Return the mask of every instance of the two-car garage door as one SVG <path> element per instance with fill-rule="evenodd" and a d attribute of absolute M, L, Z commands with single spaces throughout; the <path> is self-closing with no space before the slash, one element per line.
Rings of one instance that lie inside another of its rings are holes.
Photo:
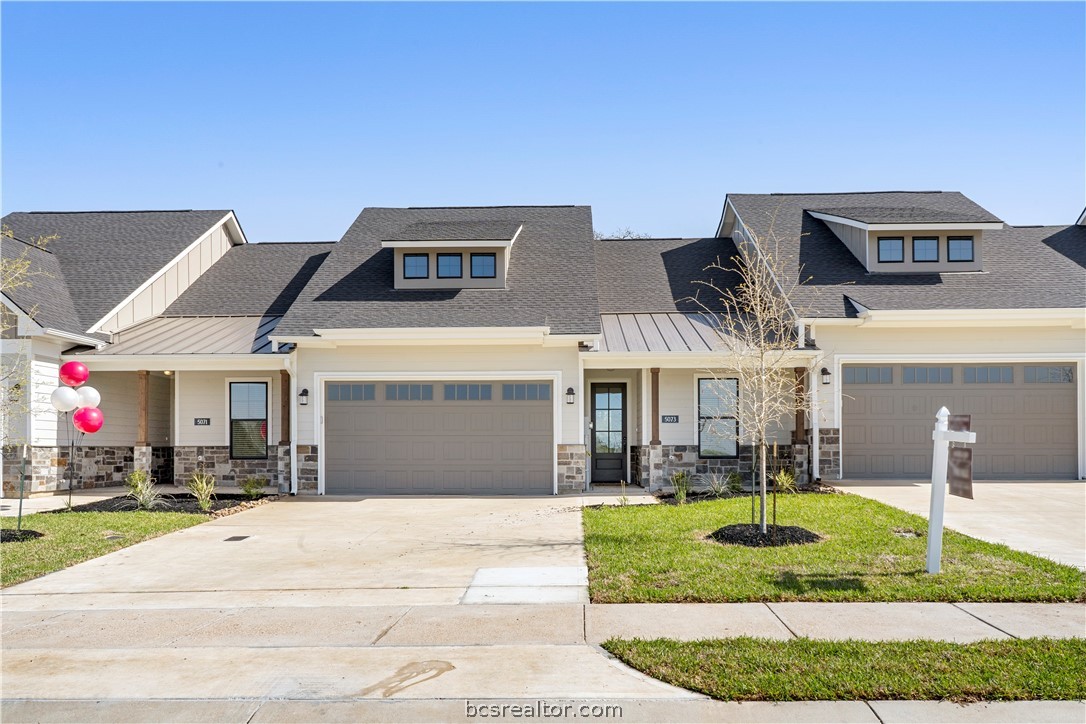
<path fill-rule="evenodd" d="M 1073 363 L 1033 365 L 1001 364 L 846 365 L 842 371 L 842 461 L 844 477 L 929 478 L 931 469 L 932 433 L 936 411 L 945 404 L 952 414 L 969 414 L 977 440 L 972 453 L 975 479 L 1072 479 L 1077 473 L 1077 382 Z"/>
<path fill-rule="evenodd" d="M 553 434 L 553 389 L 548 381 L 477 381 L 326 382 L 324 392 L 324 473 L 326 494 L 548 494 L 553 492 L 555 456 Z"/>

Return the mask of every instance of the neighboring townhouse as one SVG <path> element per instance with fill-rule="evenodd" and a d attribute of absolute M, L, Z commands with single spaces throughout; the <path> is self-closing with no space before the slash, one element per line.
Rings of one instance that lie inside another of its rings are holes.
<path fill-rule="evenodd" d="M 31 285 L 4 293 L 5 311 L 19 322 L 4 339 L 5 359 L 28 358 L 33 409 L 21 426 L 33 451 L 32 490 L 62 489 L 62 428 L 47 402 L 61 362 L 77 358 L 91 368 L 91 383 L 102 392 L 106 426 L 76 454 L 77 476 L 84 485 L 116 484 L 134 467 L 148 468 L 161 480 L 181 483 L 200 466 L 228 484 L 248 475 L 262 475 L 285 490 L 306 494 L 553 494 L 623 480 L 658 489 L 678 470 L 702 473 L 751 469 L 752 448 L 720 393 L 724 352 L 705 281 L 728 288 L 739 276 L 708 267 L 743 256 L 752 264 L 769 244 L 793 262 L 799 347 L 788 361 L 803 388 L 817 392 L 810 410 L 780 422 L 771 440 L 801 478 L 924 478 L 930 473 L 930 432 L 938 406 L 974 417 L 976 478 L 1071 479 L 1085 476 L 1086 218 L 1068 227 L 1010 227 L 959 193 L 728 195 L 717 233 L 712 238 L 593 240 L 591 210 L 584 206 L 365 208 L 338 243 L 248 244 L 231 212 L 12 214 L 3 220 L 17 239 L 4 239 L 5 258 L 29 253 L 36 271 Z M 15 487 L 16 434 L 5 445 L 5 495 Z M 44 250 L 23 243 L 56 234 Z"/>

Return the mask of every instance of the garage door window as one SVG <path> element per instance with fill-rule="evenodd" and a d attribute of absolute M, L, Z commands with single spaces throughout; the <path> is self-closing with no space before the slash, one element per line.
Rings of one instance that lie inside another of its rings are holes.
<path fill-rule="evenodd" d="M 968 366 L 963 368 L 963 382 L 969 384 L 1013 384 L 1013 368 L 1009 366 L 992 366 L 976 367 Z"/>
<path fill-rule="evenodd" d="M 267 459 L 267 383 L 259 382 L 230 382 L 230 457 L 234 459 Z"/>
<path fill-rule="evenodd" d="M 375 384 L 339 384 L 329 383 L 327 386 L 327 399 L 330 402 L 341 401 L 371 401 L 375 400 Z"/>
<path fill-rule="evenodd" d="M 892 371 L 892 367 L 887 366 L 883 367 L 872 367 L 854 366 L 843 368 L 843 380 L 845 384 L 892 384 L 893 378 Z"/>
<path fill-rule="evenodd" d="M 502 399 L 505 401 L 521 401 L 525 400 L 532 401 L 545 401 L 550 399 L 550 384 L 546 383 L 517 383 L 513 384 L 503 384 L 502 389 Z"/>
<path fill-rule="evenodd" d="M 492 386 L 489 384 L 478 384 L 471 383 L 467 384 L 448 384 L 444 385 L 444 399 L 447 401 L 490 401 L 492 397 Z"/>
<path fill-rule="evenodd" d="M 905 366 L 903 369 L 903 384 L 953 384 L 953 372 L 951 367 L 917 367 Z"/>
<path fill-rule="evenodd" d="M 738 453 L 738 422 L 735 414 L 738 395 L 738 380 L 733 378 L 727 379 L 706 378 L 698 380 L 699 450 L 699 458 L 723 458 L 736 457 Z"/>
<path fill-rule="evenodd" d="M 433 385 L 429 384 L 386 384 L 385 397 L 386 401 L 433 401 Z"/>
<path fill-rule="evenodd" d="M 1025 383 L 1071 383 L 1074 381 L 1073 376 L 1073 368 L 1070 366 L 1025 366 Z"/>

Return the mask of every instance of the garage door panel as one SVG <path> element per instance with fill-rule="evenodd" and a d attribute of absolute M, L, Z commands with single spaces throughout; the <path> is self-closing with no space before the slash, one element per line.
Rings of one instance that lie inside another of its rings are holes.
<path fill-rule="evenodd" d="M 843 469 L 846 477 L 894 477 L 925 478 L 930 474 L 932 443 L 931 436 L 936 410 L 945 405 L 954 414 L 969 414 L 978 440 L 974 447 L 973 466 L 975 479 L 1012 478 L 1073 478 L 1077 471 L 1077 408 L 1075 383 L 1026 383 L 1024 365 L 1013 365 L 1013 383 L 1005 384 L 964 383 L 964 365 L 951 365 L 953 383 L 929 384 L 904 384 L 904 365 L 892 365 L 892 384 L 844 384 L 842 406 L 842 439 Z"/>

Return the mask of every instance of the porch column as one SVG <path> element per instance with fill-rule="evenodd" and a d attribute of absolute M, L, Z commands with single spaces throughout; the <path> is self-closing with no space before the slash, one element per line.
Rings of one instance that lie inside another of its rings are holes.
<path fill-rule="evenodd" d="M 651 434 L 650 445 L 659 446 L 661 443 L 659 431 L 660 420 L 659 411 L 659 378 L 660 368 L 650 368 L 651 378 Z"/>
<path fill-rule="evenodd" d="M 659 489 L 663 483 L 663 460 L 659 428 L 660 423 L 659 404 L 659 378 L 660 368 L 650 368 L 650 397 L 651 401 L 650 410 L 651 421 L 650 425 L 651 433 L 648 460 L 649 469 L 648 474 L 649 490 Z"/>
<path fill-rule="evenodd" d="M 280 493 L 286 493 L 290 491 L 291 481 L 291 465 L 292 461 L 291 448 L 291 407 L 293 402 L 291 374 L 286 370 L 280 370 L 280 438 L 278 450 L 277 469 L 278 478 L 277 485 Z"/>
<path fill-rule="evenodd" d="M 146 370 L 138 370 L 137 375 L 137 409 L 138 423 L 137 438 L 133 451 L 133 469 L 139 471 L 144 471 L 150 473 L 152 468 L 152 450 L 149 438 L 149 407 L 150 403 L 149 384 L 150 373 Z"/>
<path fill-rule="evenodd" d="M 792 438 L 793 472 L 796 484 L 806 484 L 810 482 L 809 469 L 809 446 L 807 441 L 806 418 L 804 406 L 798 404 L 795 411 L 795 425 Z M 794 367 L 796 395 L 798 399 L 802 399 L 805 393 L 806 369 L 802 367 Z"/>

